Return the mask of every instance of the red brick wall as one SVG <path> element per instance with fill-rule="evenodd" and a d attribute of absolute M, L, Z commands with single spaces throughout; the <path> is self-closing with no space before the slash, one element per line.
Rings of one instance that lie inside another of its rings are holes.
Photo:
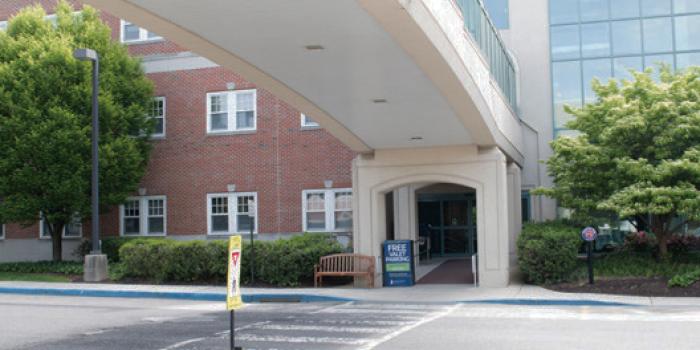
<path fill-rule="evenodd" d="M 228 184 L 235 184 L 238 192 L 258 192 L 259 233 L 301 232 L 302 228 L 301 192 L 306 189 L 319 189 L 324 187 L 324 180 L 332 180 L 336 188 L 351 187 L 351 160 L 356 156 L 353 152 L 324 130 L 301 130 L 299 112 L 266 91 L 257 89 L 257 131 L 251 134 L 225 135 L 206 135 L 206 92 L 225 91 L 227 82 L 234 82 L 237 89 L 256 88 L 234 73 L 222 68 L 203 69 L 149 74 L 156 86 L 156 96 L 166 96 L 166 139 L 154 141 L 154 146 L 147 173 L 141 185 L 147 189 L 147 195 L 167 195 L 167 235 L 205 234 L 207 230 L 206 193 L 226 192 Z M 164 40 L 152 43 L 129 44 L 129 51 L 135 55 L 145 55 L 171 53 L 186 50 Z M 101 217 L 101 231 L 107 235 L 119 235 L 118 209 L 114 208 L 111 212 Z M 38 237 L 38 226 L 23 228 L 13 223 L 6 226 L 6 238 L 25 238 Z M 0 19 L 8 17 L 30 1 L 0 1 Z M 113 38 L 119 41 L 119 19 L 103 12 L 103 17 L 113 30 Z M 39 1 L 51 14 L 53 1 Z M 84 235 L 90 234 L 89 222 L 84 222 Z"/>

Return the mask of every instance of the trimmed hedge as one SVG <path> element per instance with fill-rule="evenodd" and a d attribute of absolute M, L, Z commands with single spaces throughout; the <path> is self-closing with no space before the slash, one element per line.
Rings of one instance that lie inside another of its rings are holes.
<path fill-rule="evenodd" d="M 140 239 L 142 240 L 147 238 L 135 237 L 107 237 L 101 239 L 101 250 L 103 254 L 106 254 L 110 263 L 116 263 L 120 261 L 119 254 L 120 247 L 130 241 Z M 92 240 L 85 240 L 74 250 L 73 255 L 82 259 L 86 255 L 92 250 Z"/>
<path fill-rule="evenodd" d="M 0 263 L 0 272 L 23 273 L 51 273 L 69 275 L 83 275 L 83 266 L 82 262 L 62 261 L 63 262 L 43 261 L 37 262 L 22 262 Z"/>
<path fill-rule="evenodd" d="M 160 283 L 165 282 L 204 283 L 224 283 L 226 278 L 227 260 L 227 240 L 205 241 L 177 241 L 166 239 L 137 239 L 126 243 L 119 250 L 122 277 L 149 280 Z M 255 241 L 255 281 L 277 286 L 298 286 L 313 280 L 313 265 L 317 263 L 321 256 L 342 252 L 342 247 L 332 236 L 325 234 L 303 234 L 291 238 L 272 241 Z M 249 283 L 251 262 L 251 249 L 247 240 L 243 246 L 241 279 L 244 284 Z"/>
<path fill-rule="evenodd" d="M 577 267 L 577 255 L 581 242 L 577 228 L 558 222 L 546 222 L 544 223 L 531 223 L 525 224 L 517 242 L 519 266 L 527 281 L 538 284 L 548 284 L 560 282 L 568 279 Z"/>

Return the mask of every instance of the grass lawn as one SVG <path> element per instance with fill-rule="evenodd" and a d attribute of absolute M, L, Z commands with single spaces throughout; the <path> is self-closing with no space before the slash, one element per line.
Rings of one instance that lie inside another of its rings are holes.
<path fill-rule="evenodd" d="M 61 274 L 39 273 L 26 273 L 4 272 L 0 272 L 0 281 L 21 281 L 44 282 L 72 282 L 69 276 Z"/>

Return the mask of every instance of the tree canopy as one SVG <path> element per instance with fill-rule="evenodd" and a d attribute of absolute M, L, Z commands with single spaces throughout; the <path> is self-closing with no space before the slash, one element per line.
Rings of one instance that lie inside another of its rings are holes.
<path fill-rule="evenodd" d="M 668 66 L 659 68 L 659 81 L 655 80 L 652 70 L 633 73 L 634 80 L 620 82 L 611 79 L 606 85 L 594 80 L 593 88 L 598 97 L 596 101 L 579 108 L 565 108 L 574 118 L 566 126 L 581 133 L 574 137 L 559 137 L 551 143 L 554 154 L 547 162 L 549 175 L 554 179 L 554 188 L 541 189 L 537 192 L 556 198 L 561 206 L 572 210 L 572 216 L 577 220 L 590 221 L 602 215 L 615 215 L 629 220 L 639 227 L 649 228 L 658 237 L 661 254 L 666 255 L 666 241 L 673 232 L 686 220 L 700 219 L 700 68 L 694 67 L 674 74 Z"/>
<path fill-rule="evenodd" d="M 73 56 L 75 48 L 93 48 L 100 56 L 100 83 L 99 102 L 100 124 L 99 164 L 100 201 L 103 207 L 123 202 L 128 195 L 136 190 L 147 164 L 150 147 L 149 138 L 154 122 L 146 115 L 152 101 L 153 85 L 145 76 L 139 60 L 131 57 L 124 46 L 111 40 L 110 28 L 101 21 L 97 11 L 87 6 L 77 13 L 66 1 L 57 4 L 55 22 L 47 19 L 44 10 L 38 5 L 26 8 L 10 19 L 5 32 L 0 31 L 0 221 L 32 224 L 43 218 L 53 239 L 54 260 L 61 260 L 61 234 L 65 225 L 76 217 L 88 218 L 90 213 L 91 165 L 91 63 L 76 60 Z"/>

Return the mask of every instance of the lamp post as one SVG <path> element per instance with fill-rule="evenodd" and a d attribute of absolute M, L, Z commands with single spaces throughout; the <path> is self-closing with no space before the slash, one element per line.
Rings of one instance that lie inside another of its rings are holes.
<path fill-rule="evenodd" d="M 255 260 L 254 237 L 254 231 L 256 220 L 255 221 L 256 213 L 256 204 L 255 200 L 250 200 L 248 203 L 248 215 L 250 219 L 250 232 L 251 254 L 251 285 L 255 284 L 254 283 L 255 271 Z"/>
<path fill-rule="evenodd" d="M 74 58 L 83 61 L 90 61 L 92 64 L 92 165 L 91 188 L 91 199 L 92 215 L 91 219 L 92 229 L 92 249 L 89 255 L 85 256 L 84 281 L 101 281 L 107 279 L 107 261 L 106 256 L 101 254 L 99 242 L 99 166 L 98 154 L 99 134 L 99 108 L 98 103 L 99 81 L 99 58 L 98 53 L 91 49 L 83 48 L 74 50 Z"/>

